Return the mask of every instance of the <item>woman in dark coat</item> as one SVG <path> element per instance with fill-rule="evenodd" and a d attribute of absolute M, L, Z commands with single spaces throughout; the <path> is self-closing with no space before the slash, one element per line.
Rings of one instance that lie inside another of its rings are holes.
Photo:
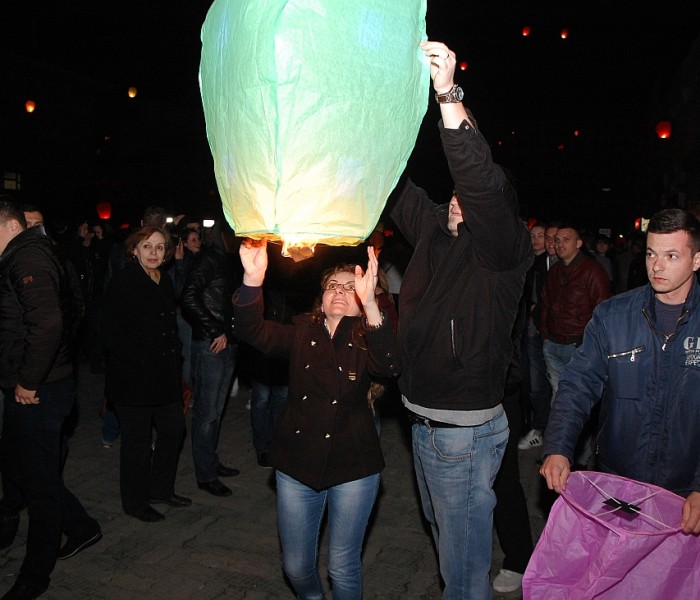
<path fill-rule="evenodd" d="M 159 227 L 147 226 L 134 232 L 126 241 L 125 248 L 129 264 L 112 279 L 105 293 L 103 325 L 104 343 L 107 354 L 105 389 L 106 398 L 115 406 L 120 422 L 122 435 L 120 457 L 120 485 L 123 510 L 126 514 L 147 522 L 162 520 L 164 516 L 150 506 L 155 503 L 163 503 L 173 507 L 188 506 L 192 501 L 174 494 L 174 484 L 185 427 L 182 406 L 181 356 L 176 322 L 175 297 L 172 282 L 159 268 L 174 253 L 170 236 Z M 155 445 L 151 435 L 154 427 L 157 433 Z"/>
<path fill-rule="evenodd" d="M 295 317 L 291 325 L 264 320 L 261 288 L 267 266 L 266 243 L 247 241 L 241 245 L 240 254 L 245 273 L 242 287 L 234 297 L 235 328 L 240 338 L 267 354 L 290 359 L 290 384 L 287 408 L 278 425 L 270 445 L 269 458 L 276 471 L 279 532 L 283 554 L 284 569 L 300 599 L 325 598 L 317 565 L 319 531 L 324 511 L 328 510 L 329 553 L 328 564 L 334 598 L 359 599 L 362 595 L 361 551 L 368 520 L 374 504 L 384 463 L 368 395 L 372 377 L 394 377 L 398 375 L 394 336 L 390 322 L 380 311 L 375 296 L 377 281 L 377 260 L 370 246 L 367 273 L 357 265 L 343 265 L 327 271 L 321 280 L 323 292 L 313 313 Z"/>

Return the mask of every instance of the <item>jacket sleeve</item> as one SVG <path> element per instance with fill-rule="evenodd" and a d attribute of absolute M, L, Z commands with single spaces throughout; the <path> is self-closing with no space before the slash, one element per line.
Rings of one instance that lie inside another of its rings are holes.
<path fill-rule="evenodd" d="M 390 216 L 406 240 L 411 246 L 415 247 L 419 238 L 422 224 L 435 213 L 436 206 L 429 198 L 424 190 L 418 187 L 409 179 L 405 178 L 402 184 L 397 187 L 397 197 Z"/>
<path fill-rule="evenodd" d="M 526 261 L 532 262 L 533 254 L 529 233 L 518 215 L 517 194 L 502 168 L 493 162 L 490 148 L 479 131 L 465 120 L 459 129 L 446 129 L 440 122 L 440 128 L 443 147 L 454 182 L 465 225 L 472 236 L 476 257 L 485 268 L 494 271 L 504 271 L 512 269 Z M 470 112 L 472 123 L 476 122 Z"/>
<path fill-rule="evenodd" d="M 400 373 L 400 367 L 399 358 L 400 354 L 397 350 L 396 336 L 394 332 L 390 316 L 385 316 L 384 321 L 380 327 L 365 330 L 369 354 L 368 369 L 371 376 L 378 377 L 398 377 Z"/>
<path fill-rule="evenodd" d="M 602 266 L 596 261 L 592 265 L 590 271 L 589 294 L 589 298 L 591 309 L 595 308 L 599 304 L 610 297 L 610 279 Z"/>
<path fill-rule="evenodd" d="M 193 264 L 187 276 L 180 299 L 181 309 L 184 317 L 191 323 L 195 323 L 206 331 L 208 338 L 213 340 L 225 333 L 225 326 L 207 309 L 204 299 L 205 290 L 209 282 L 214 278 L 216 267 L 214 262 L 210 257 L 200 253 Z"/>
<path fill-rule="evenodd" d="M 63 331 L 63 323 L 57 267 L 43 251 L 32 249 L 26 249 L 21 261 L 16 261 L 10 272 L 10 283 L 16 295 L 22 311 L 22 319 L 25 332 L 24 345 L 18 371 L 18 383 L 28 390 L 36 390 L 48 375 L 54 362 Z"/>
<path fill-rule="evenodd" d="M 258 288 L 258 293 L 251 302 L 244 304 L 239 304 L 239 290 L 233 295 L 234 326 L 236 334 L 240 339 L 246 342 L 264 354 L 281 358 L 289 358 L 294 340 L 295 326 L 264 319 L 263 315 L 264 311 L 262 288 Z"/>
<path fill-rule="evenodd" d="M 560 379 L 545 433 L 543 455 L 558 454 L 566 456 L 574 465 L 574 451 L 578 438 L 594 407 L 601 399 L 608 376 L 608 350 L 604 325 L 597 309 L 585 330 L 582 344 L 576 351 L 570 363 L 566 366 Z"/>

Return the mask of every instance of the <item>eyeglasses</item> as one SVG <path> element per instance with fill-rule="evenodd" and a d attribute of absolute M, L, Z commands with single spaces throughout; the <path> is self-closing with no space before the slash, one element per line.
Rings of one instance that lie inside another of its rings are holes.
<path fill-rule="evenodd" d="M 325 291 L 336 291 L 338 288 L 342 287 L 345 291 L 350 292 L 355 292 L 355 285 L 353 282 L 349 282 L 342 284 L 336 281 L 331 280 L 327 283 L 324 288 Z"/>

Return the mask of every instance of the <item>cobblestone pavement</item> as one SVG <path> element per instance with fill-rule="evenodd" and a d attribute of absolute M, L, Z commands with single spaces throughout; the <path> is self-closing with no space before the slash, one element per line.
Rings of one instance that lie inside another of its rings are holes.
<path fill-rule="evenodd" d="M 241 469 L 240 476 L 224 480 L 234 491 L 230 498 L 217 498 L 197 489 L 188 437 L 180 458 L 176 493 L 193 499 L 192 507 L 175 509 L 159 505 L 167 519 L 157 523 L 143 523 L 121 513 L 118 479 L 119 441 L 110 449 L 101 448 L 101 421 L 97 412 L 102 402 L 103 377 L 82 371 L 79 380 L 79 414 L 65 470 L 66 484 L 83 503 L 90 514 L 102 524 L 103 540 L 72 558 L 57 563 L 49 590 L 41 597 L 47 600 L 217 599 L 222 598 L 257 600 L 294 597 L 282 574 L 275 520 L 275 498 L 272 471 L 258 467 L 252 446 L 247 402 L 250 390 L 243 385 L 230 400 L 221 431 L 219 451 L 222 463 Z M 401 416 L 388 414 L 382 417 L 382 442 L 387 464 L 363 555 L 366 599 L 439 599 L 441 594 L 436 557 L 429 532 L 422 518 L 413 476 L 408 430 Z M 528 497 L 533 533 L 537 539 L 544 527 L 544 516 L 540 506 L 541 484 L 534 461 L 539 457 L 537 449 L 520 453 L 522 480 Z M 10 587 L 23 557 L 27 523 L 26 512 L 21 517 L 20 530 L 12 547 L 0 552 L 0 594 Z M 503 556 L 495 539 L 492 577 L 499 572 Z M 519 592 L 503 595 L 494 594 L 495 600 L 520 597 Z M 326 565 L 325 544 L 322 538 L 320 564 Z"/>

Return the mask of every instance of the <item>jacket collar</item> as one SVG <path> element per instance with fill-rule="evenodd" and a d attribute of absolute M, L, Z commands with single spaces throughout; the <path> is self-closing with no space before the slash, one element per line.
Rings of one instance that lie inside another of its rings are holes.
<path fill-rule="evenodd" d="M 693 281 L 687 298 L 683 305 L 682 312 L 692 312 L 700 299 L 700 285 L 697 273 L 693 277 Z M 651 285 L 648 282 L 646 285 L 647 291 L 645 304 L 645 308 L 652 318 L 655 323 L 656 321 L 656 311 L 655 313 L 656 302 L 655 293 Z"/>

